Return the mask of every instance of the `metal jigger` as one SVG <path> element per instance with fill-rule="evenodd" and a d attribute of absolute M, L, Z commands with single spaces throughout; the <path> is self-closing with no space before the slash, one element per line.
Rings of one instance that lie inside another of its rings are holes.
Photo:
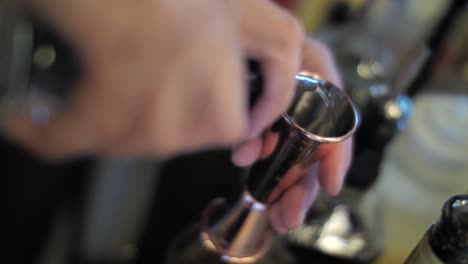
<path fill-rule="evenodd" d="M 219 256 L 220 261 L 230 263 L 253 263 L 263 256 L 269 247 L 272 238 L 269 228 L 268 207 L 282 195 L 273 191 L 288 174 L 294 170 L 308 168 L 313 162 L 313 157 L 315 152 L 321 144 L 335 143 L 342 142 L 353 134 L 359 122 L 358 112 L 349 98 L 344 92 L 329 82 L 315 78 L 313 74 L 303 72 L 296 75 L 297 85 L 296 94 L 290 107 L 270 129 L 271 134 L 278 140 L 271 155 L 267 158 L 256 162 L 250 169 L 243 194 L 232 208 L 227 208 L 223 200 L 217 199 L 210 204 L 203 212 L 200 237 L 203 247 Z"/>

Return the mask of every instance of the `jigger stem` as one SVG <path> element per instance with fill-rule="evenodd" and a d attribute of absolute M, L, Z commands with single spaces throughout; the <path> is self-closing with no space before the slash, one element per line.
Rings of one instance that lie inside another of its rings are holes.
<path fill-rule="evenodd" d="M 219 255 L 221 261 L 232 263 L 252 263 L 259 259 L 267 250 L 271 239 L 269 229 L 268 207 L 272 201 L 271 196 L 274 190 L 291 170 L 301 169 L 309 166 L 311 158 L 319 146 L 324 143 L 335 143 L 343 141 L 353 134 L 359 124 L 359 115 L 351 100 L 338 88 L 326 81 L 313 78 L 313 74 L 301 73 L 296 76 L 297 84 L 295 97 L 288 111 L 271 127 L 270 131 L 277 139 L 273 152 L 269 157 L 254 164 L 250 170 L 244 192 L 236 204 L 229 209 L 224 207 L 223 201 L 217 200 L 207 207 L 203 215 L 202 224 L 201 241 L 205 247 Z"/>

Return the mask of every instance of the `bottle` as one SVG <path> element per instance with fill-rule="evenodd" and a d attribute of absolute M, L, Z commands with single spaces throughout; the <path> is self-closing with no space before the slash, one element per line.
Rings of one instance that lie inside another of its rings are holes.
<path fill-rule="evenodd" d="M 428 264 L 439 264 L 443 263 L 454 264 L 464 264 L 468 263 L 468 195 L 457 195 L 446 201 L 443 207 L 441 216 L 427 231 L 421 240 L 411 253 L 404 263 L 407 264 L 417 264 L 421 263 Z"/>

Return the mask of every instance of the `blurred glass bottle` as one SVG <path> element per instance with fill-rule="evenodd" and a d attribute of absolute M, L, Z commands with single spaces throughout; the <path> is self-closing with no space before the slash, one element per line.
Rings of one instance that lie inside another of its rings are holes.
<path fill-rule="evenodd" d="M 450 194 L 463 192 L 468 184 L 468 158 L 466 151 L 468 144 L 468 101 L 467 90 L 468 76 L 465 72 L 467 61 L 466 41 L 468 37 L 468 7 L 455 9 L 454 7 L 467 0 L 445 1 L 453 6 L 444 13 L 444 22 L 448 17 L 452 21 L 448 27 L 446 22 L 440 24 L 446 29 L 440 37 L 440 30 L 435 30 L 434 37 L 438 37 L 438 45 L 431 44 L 432 54 L 422 71 L 410 87 L 409 94 L 414 95 L 414 112 L 406 130 L 398 135 L 386 151 L 381 175 L 377 185 L 382 197 L 382 204 L 384 215 L 385 242 L 387 246 L 381 259 L 382 263 L 401 263 L 408 256 L 409 251 L 425 231 L 425 226 L 429 225 L 439 214 L 439 210 L 432 205 L 442 203 Z"/>
<path fill-rule="evenodd" d="M 441 217 L 427 230 L 422 239 L 414 249 L 408 258 L 406 259 L 405 264 L 440 264 L 444 263 L 453 264 L 463 264 L 468 263 L 468 195 L 459 195 L 451 198 L 444 204 Z"/>
<path fill-rule="evenodd" d="M 449 1 L 429 0 L 425 2 L 425 8 L 421 10 L 419 1 L 413 0 L 397 0 L 393 1 L 381 0 L 355 1 L 345 0 L 330 1 L 334 7 L 328 13 L 328 17 L 322 27 L 314 31 L 314 36 L 325 43 L 332 49 L 336 59 L 338 67 L 342 74 L 345 85 L 362 114 L 366 112 L 367 102 L 372 99 L 368 90 L 371 85 L 380 80 L 397 75 L 401 69 L 401 65 L 413 65 L 414 59 L 425 56 L 425 43 L 432 30 L 446 10 Z M 358 9 L 355 2 L 361 2 Z"/>

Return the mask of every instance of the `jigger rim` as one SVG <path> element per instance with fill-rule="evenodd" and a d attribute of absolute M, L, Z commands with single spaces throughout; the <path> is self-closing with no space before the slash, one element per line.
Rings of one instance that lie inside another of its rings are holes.
<path fill-rule="evenodd" d="M 353 117 L 354 121 L 352 127 L 344 134 L 339 136 L 333 137 L 321 136 L 310 132 L 306 130 L 302 127 L 294 122 L 286 112 L 282 113 L 282 116 L 287 123 L 292 126 L 303 135 L 308 138 L 316 142 L 323 143 L 337 143 L 342 142 L 351 137 L 355 132 L 359 126 L 361 121 L 360 114 L 356 106 L 351 99 L 347 93 L 332 82 L 322 78 L 320 75 L 309 71 L 301 71 L 300 73 L 296 74 L 295 78 L 302 80 L 306 79 L 310 84 L 314 84 L 312 90 L 319 87 L 328 91 L 329 87 L 333 87 L 335 91 L 345 98 L 345 102 L 348 103 L 353 112 Z"/>

